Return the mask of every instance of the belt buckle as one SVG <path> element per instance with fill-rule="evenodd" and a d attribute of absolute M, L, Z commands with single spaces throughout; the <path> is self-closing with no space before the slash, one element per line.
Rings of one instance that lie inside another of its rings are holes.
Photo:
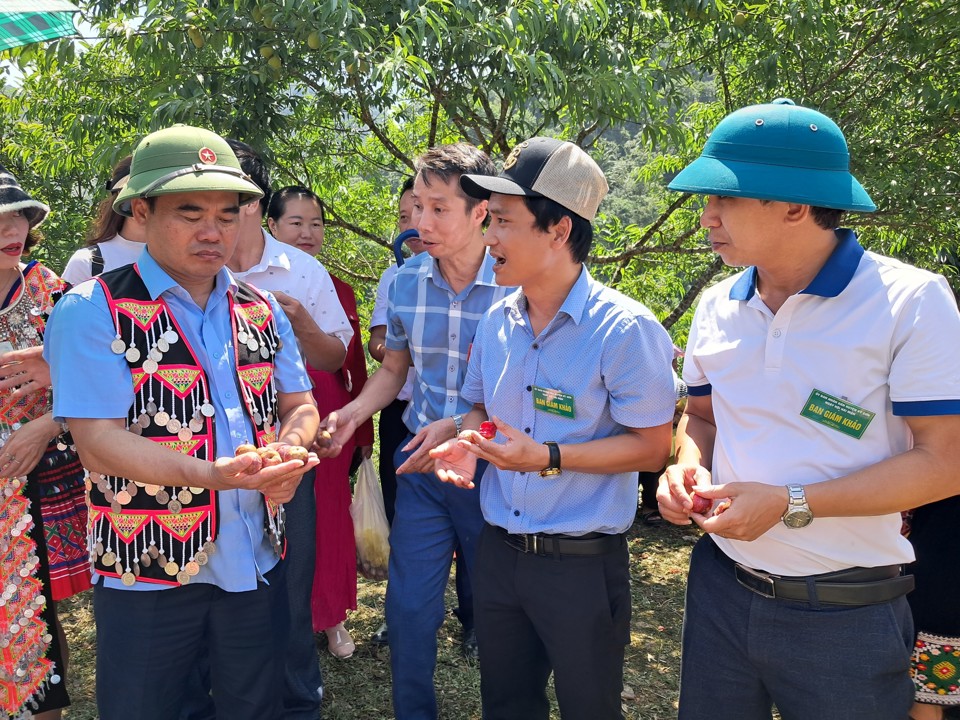
<path fill-rule="evenodd" d="M 777 598 L 774 580 L 771 576 L 758 572 L 746 566 L 739 563 L 734 563 L 737 570 L 737 580 L 742 585 L 762 596 L 773 599 Z M 747 575 L 757 585 L 749 585 L 741 579 L 740 573 Z"/>
<path fill-rule="evenodd" d="M 535 534 L 524 534 L 524 553 L 531 553 L 539 555 L 542 548 L 542 544 L 538 542 L 540 538 Z"/>

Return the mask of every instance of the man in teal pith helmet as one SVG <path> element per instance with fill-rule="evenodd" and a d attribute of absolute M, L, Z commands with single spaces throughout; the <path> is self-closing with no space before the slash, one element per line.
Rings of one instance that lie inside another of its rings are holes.
<path fill-rule="evenodd" d="M 912 706 L 910 660 L 914 629 L 905 597 L 914 583 L 900 568 L 914 559 L 911 545 L 900 535 L 900 511 L 959 493 L 960 376 L 951 362 L 960 352 L 960 316 L 945 279 L 862 249 L 853 231 L 839 227 L 844 211 L 872 212 L 876 205 L 850 171 L 847 145 L 838 125 L 821 113 L 785 100 L 740 109 L 723 119 L 706 142 L 702 155 L 672 180 L 670 189 L 707 196 L 700 222 L 713 248 L 727 265 L 747 268 L 703 293 L 691 327 L 683 371 L 690 397 L 677 433 L 677 461 L 662 476 L 658 496 L 662 516 L 677 524 L 697 523 L 706 533 L 692 552 L 685 611 L 679 717 L 683 720 L 769 720 L 773 704 L 784 718 L 903 720 Z"/>
<path fill-rule="evenodd" d="M 76 286 L 56 307 L 48 325 L 45 350 L 57 396 L 54 415 L 68 423 L 88 473 L 89 543 L 94 573 L 94 607 L 97 624 L 97 704 L 101 720 L 167 720 L 177 718 L 194 684 L 186 682 L 201 650 L 210 654 L 212 696 L 218 718 L 260 720 L 280 717 L 287 610 L 282 558 L 285 552 L 283 503 L 292 497 L 304 472 L 318 464 L 315 454 L 306 452 L 316 433 L 319 419 L 291 326 L 273 297 L 235 280 L 225 266 L 238 240 L 240 205 L 260 198 L 262 191 L 245 176 L 234 154 L 222 137 L 200 128 L 177 126 L 147 135 L 134 150 L 129 181 L 115 200 L 115 210 L 132 217 L 144 230 L 147 245 L 137 262 Z"/>

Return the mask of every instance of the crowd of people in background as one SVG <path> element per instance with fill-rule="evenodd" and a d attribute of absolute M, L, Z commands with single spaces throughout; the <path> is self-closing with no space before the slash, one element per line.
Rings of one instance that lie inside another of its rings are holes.
<path fill-rule="evenodd" d="M 694 316 L 679 378 L 676 346 L 649 308 L 593 279 L 587 265 L 607 181 L 598 163 L 574 143 L 539 136 L 518 142 L 498 172 L 488 154 L 466 142 L 427 148 L 398 192 L 396 260 L 380 277 L 366 348 L 379 366 L 369 378 L 355 290 L 322 265 L 326 201 L 306 186 L 273 187 L 268 165 L 255 147 L 183 124 L 146 135 L 114 168 L 87 240 L 58 275 L 29 256 L 49 209 L 0 167 L 0 490 L 7 502 L 0 513 L 1 710 L 10 718 L 56 719 L 67 705 L 68 650 L 56 603 L 92 587 L 97 636 L 96 697 L 101 720 L 316 719 L 324 694 L 316 637 L 337 660 L 347 661 L 359 646 L 345 624 L 357 604 L 357 551 L 351 514 L 351 473 L 373 455 L 377 412 L 380 474 L 391 545 L 385 618 L 370 642 L 389 646 L 394 717 L 433 720 L 439 716 L 434 676 L 446 586 L 454 560 L 463 655 L 479 661 L 483 713 L 486 720 L 547 720 L 550 675 L 564 720 L 618 720 L 632 608 L 627 533 L 636 518 L 641 485 L 646 520 L 697 525 L 703 532 L 691 555 L 684 615 L 679 715 L 682 720 L 769 720 L 774 706 L 784 719 L 942 720 L 960 706 L 960 580 L 951 543 L 960 508 L 960 377 L 949 360 L 960 352 L 960 313 L 945 278 L 866 251 L 842 222 L 845 212 L 874 212 L 875 203 L 853 175 L 844 133 L 824 114 L 782 99 L 732 112 L 712 131 L 700 156 L 670 181 L 669 189 L 705 197 L 700 221 L 716 254 L 738 271 L 704 292 Z"/>

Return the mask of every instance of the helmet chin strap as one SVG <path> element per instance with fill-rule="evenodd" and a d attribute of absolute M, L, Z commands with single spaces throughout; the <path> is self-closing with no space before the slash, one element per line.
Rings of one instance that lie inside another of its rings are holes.
<path fill-rule="evenodd" d="M 190 166 L 178 169 L 164 175 L 157 179 L 145 188 L 139 193 L 139 197 L 146 199 L 152 191 L 179 177 L 196 173 L 207 173 L 211 172 L 227 174 L 247 180 L 251 180 L 249 176 L 239 169 L 226 166 L 196 163 Z"/>

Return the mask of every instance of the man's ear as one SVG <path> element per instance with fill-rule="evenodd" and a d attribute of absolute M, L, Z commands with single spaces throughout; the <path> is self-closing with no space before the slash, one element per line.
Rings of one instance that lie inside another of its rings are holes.
<path fill-rule="evenodd" d="M 479 200 L 472 210 L 471 215 L 472 220 L 479 225 L 483 223 L 487 216 L 488 212 L 488 200 Z"/>
<path fill-rule="evenodd" d="M 132 217 L 135 221 L 142 225 L 146 222 L 146 218 L 150 213 L 150 208 L 146 199 L 140 198 L 132 198 L 130 202 Z"/>
<path fill-rule="evenodd" d="M 812 206 L 795 203 L 783 203 L 786 207 L 784 215 L 784 222 L 790 225 L 798 225 L 810 218 L 812 214 Z"/>
<path fill-rule="evenodd" d="M 558 246 L 565 244 L 569 239 L 572 229 L 572 220 L 568 215 L 564 215 L 556 224 L 552 226 L 550 230 L 554 235 L 552 242 Z"/>

